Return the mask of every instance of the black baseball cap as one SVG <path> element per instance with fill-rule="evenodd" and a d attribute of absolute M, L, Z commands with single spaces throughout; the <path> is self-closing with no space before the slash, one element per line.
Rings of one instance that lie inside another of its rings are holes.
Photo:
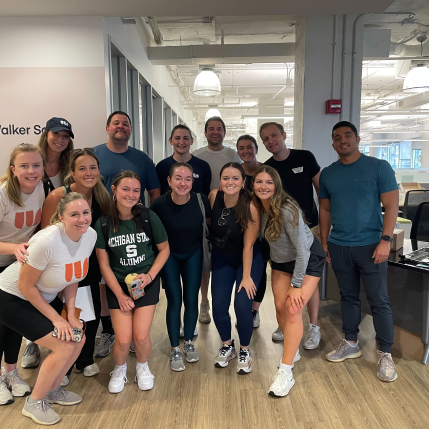
<path fill-rule="evenodd" d="M 54 117 L 47 121 L 45 129 L 47 129 L 55 133 L 61 131 L 68 131 L 70 134 L 71 138 L 74 138 L 74 135 L 72 131 L 72 127 L 70 123 L 66 120 L 63 118 Z"/>

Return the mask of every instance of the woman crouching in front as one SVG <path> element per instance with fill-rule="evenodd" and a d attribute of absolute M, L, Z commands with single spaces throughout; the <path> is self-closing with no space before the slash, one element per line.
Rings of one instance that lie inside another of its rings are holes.
<path fill-rule="evenodd" d="M 141 182 L 138 174 L 126 170 L 116 176 L 112 185 L 113 200 L 108 216 L 101 216 L 94 226 L 97 233 L 96 251 L 101 273 L 107 284 L 106 294 L 115 334 L 113 353 L 115 364 L 108 387 L 109 393 L 120 393 L 128 380 L 126 376 L 127 368 L 126 359 L 129 353 L 131 342 L 134 338 L 137 361 L 136 370 L 136 381 L 141 390 L 151 390 L 154 384 L 154 377 L 149 368 L 148 361 L 151 351 L 150 329 L 155 311 L 156 305 L 159 301 L 160 281 L 158 275 L 168 258 L 170 251 L 165 230 L 158 216 L 140 204 Z M 130 275 L 132 282 L 125 278 Z M 144 295 L 139 287 L 144 288 Z"/>
<path fill-rule="evenodd" d="M 31 395 L 26 399 L 22 414 L 33 419 L 36 423 L 47 425 L 55 424 L 61 419 L 51 406 L 51 402 L 63 405 L 75 405 L 83 400 L 79 395 L 65 390 L 60 384 L 67 371 L 79 355 L 85 341 L 85 336 L 77 343 L 72 328 L 82 328 L 82 323 L 75 317 L 75 300 L 79 281 L 86 276 L 88 269 L 88 260 L 93 250 L 96 239 L 96 232 L 90 227 L 91 219 L 91 211 L 85 197 L 81 194 L 72 192 L 62 198 L 51 220 L 51 225 L 33 236 L 29 242 L 27 262 L 21 265 L 18 261 L 9 266 L 0 276 L 0 322 L 32 341 L 51 350 L 41 366 L 37 380 Z M 63 290 L 67 309 L 67 321 L 60 316 L 64 303 L 56 296 Z"/>
<path fill-rule="evenodd" d="M 254 201 L 262 213 L 261 228 L 261 233 L 268 241 L 270 248 L 272 272 L 272 288 L 275 302 L 277 319 L 284 336 L 284 348 L 282 360 L 279 369 L 269 390 L 269 395 L 282 397 L 287 395 L 295 383 L 292 373 L 294 362 L 300 359 L 298 348 L 303 335 L 302 310 L 315 291 L 322 273 L 326 256 L 320 242 L 314 238 L 309 228 L 305 223 L 302 212 L 297 202 L 284 191 L 280 177 L 276 170 L 268 166 L 261 166 L 254 174 Z"/>

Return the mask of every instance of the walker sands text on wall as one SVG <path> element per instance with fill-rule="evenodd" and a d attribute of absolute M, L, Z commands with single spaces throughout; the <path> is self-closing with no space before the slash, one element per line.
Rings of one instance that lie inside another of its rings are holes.
<path fill-rule="evenodd" d="M 5 125 L 1 125 L 0 123 L 0 131 L 2 135 L 30 135 L 31 131 L 34 135 L 39 135 L 44 131 L 44 127 L 40 125 L 35 125 L 32 127 L 26 127 L 16 126 L 13 124 Z"/>

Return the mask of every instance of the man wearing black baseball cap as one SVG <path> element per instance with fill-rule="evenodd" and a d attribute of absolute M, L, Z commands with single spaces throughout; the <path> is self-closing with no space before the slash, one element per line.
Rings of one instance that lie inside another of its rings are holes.
<path fill-rule="evenodd" d="M 56 133 L 60 131 L 68 131 L 70 135 L 71 138 L 74 138 L 74 134 L 73 134 L 71 125 L 68 121 L 63 118 L 55 117 L 54 117 L 47 121 L 45 129 L 49 130 Z"/>

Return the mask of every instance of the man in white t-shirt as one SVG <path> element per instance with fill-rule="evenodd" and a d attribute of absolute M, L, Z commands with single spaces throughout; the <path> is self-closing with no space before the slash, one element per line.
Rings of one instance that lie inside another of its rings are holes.
<path fill-rule="evenodd" d="M 242 162 L 237 153 L 234 149 L 222 146 L 226 133 L 226 129 L 225 124 L 220 117 L 210 117 L 205 124 L 205 135 L 208 145 L 197 150 L 192 153 L 195 156 L 205 161 L 210 165 L 212 176 L 210 190 L 217 189 L 220 184 L 220 170 L 227 162 L 237 162 L 241 164 Z"/>
<path fill-rule="evenodd" d="M 222 146 L 226 133 L 226 129 L 224 121 L 219 117 L 214 116 L 208 119 L 205 124 L 205 135 L 208 145 L 201 148 L 191 154 L 207 162 L 210 166 L 212 176 L 210 190 L 217 189 L 220 184 L 220 170 L 227 162 L 236 162 L 241 164 L 242 162 L 237 153 L 234 149 Z M 210 323 L 211 319 L 209 312 L 210 307 L 208 300 L 208 288 L 210 277 L 210 272 L 203 272 L 201 283 L 201 303 L 199 315 L 199 321 L 203 323 Z"/>

